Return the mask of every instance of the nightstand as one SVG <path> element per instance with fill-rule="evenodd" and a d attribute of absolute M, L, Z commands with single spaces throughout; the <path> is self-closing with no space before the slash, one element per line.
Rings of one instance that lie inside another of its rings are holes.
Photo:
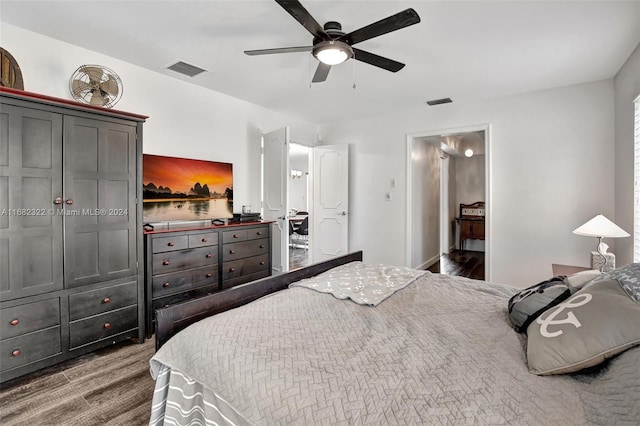
<path fill-rule="evenodd" d="M 552 264 L 552 270 L 553 276 L 566 275 L 570 275 L 579 272 L 589 270 L 592 268 L 587 267 L 568 265 L 556 264 Z"/>

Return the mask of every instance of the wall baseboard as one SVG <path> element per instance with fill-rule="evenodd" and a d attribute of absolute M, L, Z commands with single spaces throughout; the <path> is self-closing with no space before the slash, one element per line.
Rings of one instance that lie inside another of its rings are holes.
<path fill-rule="evenodd" d="M 440 255 L 437 255 L 433 257 L 424 262 L 420 265 L 418 265 L 415 269 L 425 270 L 434 264 L 440 259 Z"/>

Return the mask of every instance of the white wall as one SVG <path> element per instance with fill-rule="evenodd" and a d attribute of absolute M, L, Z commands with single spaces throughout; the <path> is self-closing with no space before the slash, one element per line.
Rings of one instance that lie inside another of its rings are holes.
<path fill-rule="evenodd" d="M 490 241 L 489 271 L 491 280 L 523 287 L 551 277 L 551 263 L 589 265 L 589 251 L 596 245 L 592 239 L 573 235 L 571 231 L 598 213 L 614 216 L 614 127 L 613 80 L 606 80 L 475 103 L 450 104 L 392 116 L 326 126 L 321 129 L 324 144 L 349 143 L 353 145 L 350 169 L 350 233 L 350 249 L 364 249 L 365 261 L 408 265 L 411 259 L 405 255 L 406 227 L 406 163 L 405 158 L 406 134 L 489 124 L 490 187 L 488 237 Z M 389 180 L 392 176 L 397 182 L 392 201 L 384 201 L 384 192 L 389 190 Z"/>
<path fill-rule="evenodd" d="M 303 174 L 300 178 L 290 179 L 289 188 L 289 208 L 292 208 L 298 211 L 309 211 L 308 201 L 309 161 L 308 156 L 300 155 L 293 156 L 290 156 L 290 169 L 301 170 Z"/>
<path fill-rule="evenodd" d="M 441 150 L 424 140 L 416 140 L 412 151 L 413 171 L 414 169 L 412 187 L 417 189 L 414 193 L 414 207 L 412 211 L 412 228 L 413 237 L 410 264 L 415 267 L 424 268 L 430 266 L 440 255 L 440 170 L 440 162 Z"/>
<path fill-rule="evenodd" d="M 121 77 L 124 87 L 123 97 L 114 108 L 150 116 L 144 126 L 144 152 L 149 153 L 234 163 L 234 209 L 239 212 L 241 205 L 260 206 L 260 134 L 288 125 L 291 129 L 291 134 L 300 140 L 316 141 L 317 127 L 310 123 L 298 120 L 223 94 L 201 88 L 187 82 L 141 68 L 125 62 L 7 24 L 3 22 L 1 45 L 15 57 L 21 68 L 25 84 L 25 90 L 61 98 L 72 99 L 69 92 L 69 78 L 81 64 L 99 64 L 112 69 Z"/>
<path fill-rule="evenodd" d="M 634 177 L 633 164 L 634 142 L 633 127 L 634 106 L 633 102 L 640 94 L 640 44 L 635 50 L 623 66 L 614 79 L 615 98 L 615 218 L 609 218 L 633 236 L 633 187 Z M 616 255 L 616 265 L 624 265 L 633 262 L 633 237 L 606 241 Z"/>

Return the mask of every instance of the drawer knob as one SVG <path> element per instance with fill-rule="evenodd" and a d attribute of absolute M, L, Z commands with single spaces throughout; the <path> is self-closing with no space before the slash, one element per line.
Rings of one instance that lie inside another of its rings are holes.
<path fill-rule="evenodd" d="M 259 231 L 258 230 L 257 235 L 261 236 L 259 235 L 262 235 L 262 233 L 263 232 Z"/>
<path fill-rule="evenodd" d="M 204 242 L 208 242 L 208 239 L 206 238 L 202 238 L 202 240 L 200 241 Z"/>
<path fill-rule="evenodd" d="M 14 320 L 10 321 L 10 325 L 15 326 L 19 324 L 19 320 L 17 319 L 12 319 Z"/>
<path fill-rule="evenodd" d="M 175 243 L 174 242 L 170 242 L 167 244 L 170 248 L 171 247 L 175 246 Z"/>
<path fill-rule="evenodd" d="M 111 302 L 109 301 L 111 301 L 109 297 L 107 297 L 103 299 L 102 302 L 103 304 L 107 304 Z"/>
<path fill-rule="evenodd" d="M 161 263 L 166 266 L 170 264 L 170 261 L 169 260 L 165 260 Z"/>
<path fill-rule="evenodd" d="M 210 278 L 214 275 L 211 273 L 207 273 L 206 276 L 208 278 Z"/>
<path fill-rule="evenodd" d="M 17 357 L 21 355 L 21 351 L 19 350 L 15 350 L 13 351 L 12 352 L 12 357 Z"/>
<path fill-rule="evenodd" d="M 68 199 L 65 201 L 67 205 L 73 205 L 73 199 Z"/>
<path fill-rule="evenodd" d="M 105 329 L 109 329 L 111 328 L 111 324 L 109 323 L 105 323 L 104 326 Z"/>
<path fill-rule="evenodd" d="M 266 245 L 262 244 L 258 247 L 260 248 L 264 248 L 265 246 Z"/>
<path fill-rule="evenodd" d="M 232 267 L 233 268 L 229 268 L 229 272 L 235 272 L 236 270 L 236 269 Z"/>
<path fill-rule="evenodd" d="M 237 238 L 235 239 L 239 238 L 239 235 L 235 234 L 234 233 L 233 238 Z"/>
<path fill-rule="evenodd" d="M 231 254 L 235 254 L 235 250 L 230 250 L 229 253 Z"/>
<path fill-rule="evenodd" d="M 212 255 L 208 253 L 208 255 L 207 253 L 205 257 L 207 258 L 211 258 L 212 256 Z"/>
<path fill-rule="evenodd" d="M 266 262 L 265 261 L 261 261 L 260 264 L 261 265 L 265 265 Z"/>
<path fill-rule="evenodd" d="M 163 284 L 163 287 L 166 288 L 170 287 L 170 283 L 168 282 L 167 282 Z"/>

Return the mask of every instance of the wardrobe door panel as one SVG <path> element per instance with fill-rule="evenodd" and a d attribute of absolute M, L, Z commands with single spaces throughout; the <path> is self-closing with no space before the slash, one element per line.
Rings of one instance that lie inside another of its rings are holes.
<path fill-rule="evenodd" d="M 52 112 L 3 104 L 0 119 L 2 126 L 0 133 L 0 257 L 2 264 L 0 275 L 0 300 L 7 300 L 34 295 L 63 288 L 62 247 L 62 223 L 61 208 L 56 202 L 62 195 L 62 115 Z"/>
<path fill-rule="evenodd" d="M 75 215 L 65 214 L 65 285 L 69 288 L 137 275 L 136 253 L 136 126 L 124 122 L 104 120 L 96 120 L 74 116 L 64 116 L 65 179 L 65 209 L 75 211 Z"/>

